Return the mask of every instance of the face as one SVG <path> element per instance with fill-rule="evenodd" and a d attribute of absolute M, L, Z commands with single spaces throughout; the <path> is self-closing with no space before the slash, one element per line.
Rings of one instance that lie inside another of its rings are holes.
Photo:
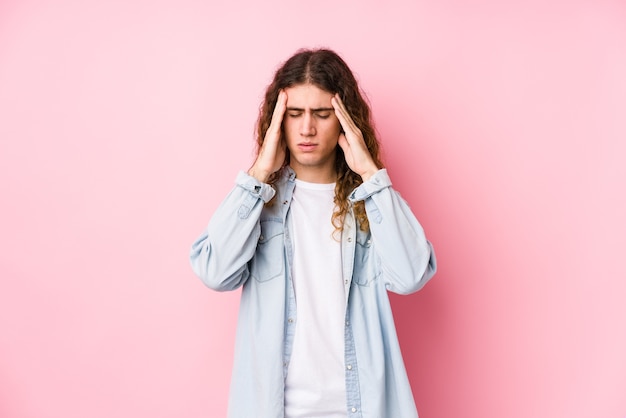
<path fill-rule="evenodd" d="M 287 96 L 287 106 L 283 121 L 283 126 L 287 148 L 290 152 L 290 165 L 301 180 L 322 183 L 334 182 L 336 175 L 334 165 L 337 145 L 341 127 L 331 103 L 332 94 L 310 84 L 302 84 L 285 89 Z"/>

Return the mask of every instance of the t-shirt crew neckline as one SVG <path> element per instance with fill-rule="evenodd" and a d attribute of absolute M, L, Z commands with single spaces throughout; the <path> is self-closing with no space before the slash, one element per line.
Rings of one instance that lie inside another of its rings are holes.
<path fill-rule="evenodd" d="M 296 186 L 307 189 L 312 190 L 334 190 L 336 184 L 335 182 L 331 183 L 315 183 L 309 182 L 302 180 L 300 180 L 296 178 L 295 180 Z"/>

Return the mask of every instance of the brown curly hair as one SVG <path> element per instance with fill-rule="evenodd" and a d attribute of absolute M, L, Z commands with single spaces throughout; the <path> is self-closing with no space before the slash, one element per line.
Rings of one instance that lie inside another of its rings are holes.
<path fill-rule="evenodd" d="M 332 94 L 338 93 L 355 124 L 360 129 L 367 147 L 377 167 L 382 168 L 379 143 L 376 136 L 369 106 L 351 70 L 342 58 L 331 49 L 300 49 L 277 70 L 271 84 L 267 87 L 264 100 L 261 105 L 257 125 L 257 155 L 270 125 L 273 112 L 276 105 L 279 92 L 283 89 L 302 84 L 311 84 Z M 343 229 L 343 220 L 350 207 L 349 194 L 362 183 L 362 178 L 348 167 L 341 147 L 337 146 L 336 151 L 335 165 L 337 176 L 334 201 L 336 206 L 331 221 L 337 232 Z M 370 230 L 363 200 L 354 204 L 354 215 L 362 230 Z M 273 185 L 279 178 L 279 171 L 271 175 L 268 182 Z M 289 164 L 290 158 L 288 149 L 283 167 Z"/>

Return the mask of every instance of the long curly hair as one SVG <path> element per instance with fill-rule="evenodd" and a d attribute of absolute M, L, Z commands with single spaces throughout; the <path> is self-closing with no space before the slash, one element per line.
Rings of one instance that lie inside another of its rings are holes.
<path fill-rule="evenodd" d="M 351 70 L 342 58 L 331 49 L 301 49 L 281 65 L 276 72 L 272 83 L 268 86 L 261 106 L 257 123 L 257 155 L 262 145 L 270 123 L 280 90 L 300 84 L 311 84 L 331 94 L 338 93 L 355 124 L 360 129 L 367 147 L 375 163 L 379 168 L 383 167 L 380 154 L 380 147 L 376 135 L 369 106 Z M 350 209 L 349 194 L 362 183 L 362 178 L 348 167 L 342 148 L 337 145 L 335 163 L 337 177 L 334 202 L 336 206 L 331 221 L 337 231 L 343 230 L 343 220 Z M 355 203 L 353 209 L 356 220 L 364 232 L 370 230 L 363 200 Z M 274 184 L 279 178 L 281 169 L 269 177 L 268 183 Z M 289 164 L 290 158 L 289 150 L 287 150 L 283 167 Z"/>

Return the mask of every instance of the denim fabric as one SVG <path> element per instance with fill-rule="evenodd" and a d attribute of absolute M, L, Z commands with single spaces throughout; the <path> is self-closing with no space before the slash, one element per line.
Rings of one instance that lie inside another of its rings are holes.
<path fill-rule="evenodd" d="M 291 276 L 292 246 L 288 220 L 290 203 L 295 184 L 295 173 L 287 166 L 274 189 L 243 172 L 239 173 L 235 186 L 213 215 L 206 229 L 192 246 L 190 257 L 193 270 L 209 288 L 219 291 L 229 291 L 242 287 L 229 404 L 229 418 L 284 418 L 284 384 L 292 350 L 297 312 Z M 418 417 L 400 350 L 387 292 L 408 294 L 421 289 L 436 271 L 436 260 L 432 246 L 425 236 L 422 228 L 406 203 L 392 187 L 386 170 L 382 169 L 352 192 L 348 198 L 352 202 L 364 200 L 370 226 L 368 233 L 359 229 L 351 212 L 346 216 L 341 236 L 342 266 L 347 304 L 345 319 L 345 343 L 346 415 L 351 418 L 409 418 Z"/>

